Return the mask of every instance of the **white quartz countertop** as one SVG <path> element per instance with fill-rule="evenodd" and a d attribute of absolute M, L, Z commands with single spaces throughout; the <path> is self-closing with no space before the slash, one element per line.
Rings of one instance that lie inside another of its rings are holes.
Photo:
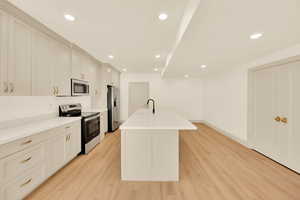
<path fill-rule="evenodd" d="M 82 111 L 87 112 L 100 112 L 100 113 L 108 111 L 108 109 L 106 108 L 87 108 Z"/>
<path fill-rule="evenodd" d="M 81 120 L 81 117 L 56 117 L 50 119 L 38 120 L 14 127 L 12 127 L 0 129 L 0 145 L 1 145 L 20 139 L 33 135 L 52 129 L 58 127 L 63 126 L 70 123 Z"/>
<path fill-rule="evenodd" d="M 151 109 L 148 109 L 144 108 L 139 110 L 129 117 L 129 119 L 120 126 L 120 129 L 133 129 L 146 130 L 144 129 L 150 130 L 148 129 L 155 130 L 195 130 L 198 128 L 192 124 L 192 123 L 178 115 L 170 110 L 164 109 L 158 109 L 155 114 L 153 114 Z"/>

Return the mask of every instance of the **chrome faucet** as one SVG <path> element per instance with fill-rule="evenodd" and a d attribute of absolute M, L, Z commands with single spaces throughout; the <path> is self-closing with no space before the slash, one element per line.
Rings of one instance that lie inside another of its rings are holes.
<path fill-rule="evenodd" d="M 147 104 L 148 106 L 149 104 L 149 102 L 152 101 L 153 105 L 152 111 L 154 115 L 155 113 L 155 100 L 153 99 L 148 99 Z"/>

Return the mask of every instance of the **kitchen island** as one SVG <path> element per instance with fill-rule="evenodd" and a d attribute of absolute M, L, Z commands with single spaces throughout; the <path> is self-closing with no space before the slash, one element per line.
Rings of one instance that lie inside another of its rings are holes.
<path fill-rule="evenodd" d="M 120 127 L 121 131 L 121 179 L 127 181 L 179 181 L 179 130 L 195 130 L 197 129 L 192 123 L 169 110 L 160 110 L 154 114 L 148 109 L 141 109 L 136 112 Z"/>

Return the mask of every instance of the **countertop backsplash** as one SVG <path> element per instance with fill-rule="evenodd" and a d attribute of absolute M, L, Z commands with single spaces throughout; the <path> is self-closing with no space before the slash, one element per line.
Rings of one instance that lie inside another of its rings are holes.
<path fill-rule="evenodd" d="M 36 120 L 39 118 L 43 119 L 44 118 L 58 116 L 58 106 L 62 104 L 81 103 L 83 107 L 83 109 L 87 109 L 91 107 L 91 96 L 71 97 L 63 97 L 41 96 L 0 96 L 0 128 L 2 128 L 12 124 L 13 123 L 23 123 L 30 120 Z"/>

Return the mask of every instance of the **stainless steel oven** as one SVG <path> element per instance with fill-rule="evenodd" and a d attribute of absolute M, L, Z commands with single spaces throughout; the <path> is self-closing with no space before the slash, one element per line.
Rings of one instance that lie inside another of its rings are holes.
<path fill-rule="evenodd" d="M 88 117 L 83 117 L 82 122 L 82 140 L 84 141 L 82 144 L 82 151 L 83 153 L 87 153 L 89 152 L 99 143 L 100 139 L 100 114 L 99 114 Z"/>
<path fill-rule="evenodd" d="M 88 82 L 76 79 L 71 79 L 71 95 L 74 96 L 82 96 L 89 95 L 89 84 Z"/>

